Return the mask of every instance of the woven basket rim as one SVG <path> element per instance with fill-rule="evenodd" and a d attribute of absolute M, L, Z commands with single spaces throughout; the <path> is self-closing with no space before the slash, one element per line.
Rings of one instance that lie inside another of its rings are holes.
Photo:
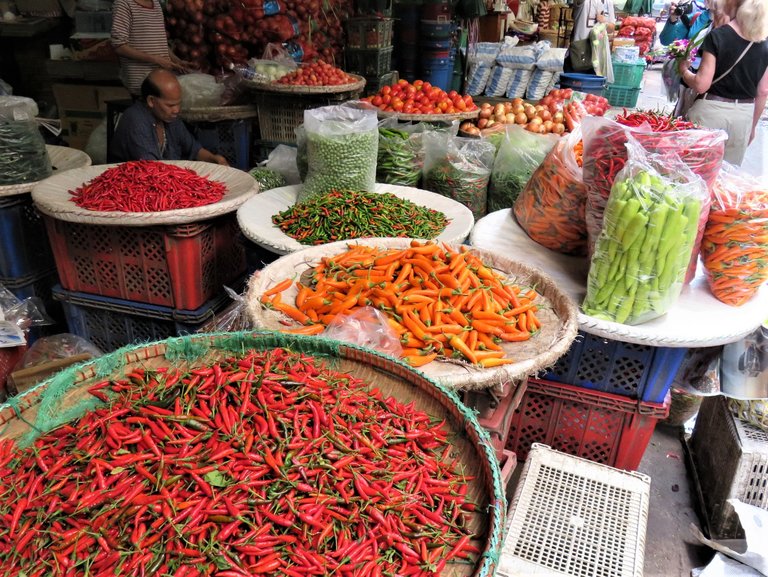
<path fill-rule="evenodd" d="M 81 208 L 71 201 L 69 191 L 87 182 L 109 169 L 118 165 L 113 164 L 88 167 L 53 176 L 34 187 L 31 194 L 39 212 L 56 219 L 71 222 L 99 225 L 124 226 L 146 226 L 180 224 L 187 224 L 209 219 L 233 212 L 250 197 L 258 193 L 258 183 L 247 173 L 238 169 L 200 161 L 162 161 L 168 164 L 192 169 L 199 174 L 223 182 L 227 185 L 228 191 L 220 202 L 199 207 L 147 213 L 92 211 Z"/>
<path fill-rule="evenodd" d="M 193 122 L 215 122 L 225 120 L 233 120 L 255 118 L 257 115 L 257 109 L 255 105 L 249 104 L 244 105 L 224 106 L 198 107 L 194 107 L 181 110 L 180 116 L 183 120 Z"/>
<path fill-rule="evenodd" d="M 63 146 L 51 145 L 45 145 L 52 165 L 60 172 L 54 172 L 51 176 L 73 169 L 87 167 L 92 165 L 92 160 L 89 155 L 78 149 Z M 0 185 L 0 197 L 18 195 L 31 192 L 35 186 L 47 179 L 43 179 L 34 182 L 5 185 Z"/>
<path fill-rule="evenodd" d="M 408 114 L 378 110 L 377 112 L 379 119 L 394 117 L 399 120 L 408 121 L 431 121 L 436 122 L 443 121 L 466 120 L 476 119 L 479 115 L 479 107 L 477 110 L 458 113 L 446 114 Z"/>
<path fill-rule="evenodd" d="M 273 83 L 261 83 L 250 80 L 243 80 L 243 83 L 252 90 L 276 93 L 305 94 L 328 94 L 359 91 L 363 89 L 367 82 L 365 78 L 359 75 L 348 73 L 349 76 L 355 78 L 354 82 L 346 84 L 333 86 L 308 86 L 284 85 Z"/>
<path fill-rule="evenodd" d="M 434 362 L 421 367 L 421 371 L 446 386 L 458 389 L 483 389 L 510 382 L 520 381 L 530 376 L 534 376 L 551 366 L 568 351 L 578 332 L 578 309 L 569 296 L 561 291 L 553 279 L 539 270 L 485 249 L 469 247 L 470 251 L 479 256 L 485 264 L 511 277 L 525 278 L 527 283 L 536 286 L 537 292 L 549 302 L 559 320 L 559 326 L 553 327 L 552 342 L 542 343 L 542 350 L 530 358 L 493 368 L 479 368 L 467 366 L 448 365 L 448 374 L 440 374 Z M 278 329 L 285 326 L 283 318 L 263 307 L 260 301 L 261 294 L 270 286 L 288 276 L 283 270 L 291 270 L 296 277 L 324 256 L 334 255 L 346 249 L 349 244 L 360 244 L 385 248 L 406 248 L 413 239 L 387 238 L 370 238 L 351 241 L 341 241 L 304 249 L 282 257 L 266 266 L 251 277 L 246 295 L 246 310 L 251 321 L 257 328 Z M 514 354 L 515 343 L 505 345 Z M 447 245 L 458 251 L 457 246 Z"/>
<path fill-rule="evenodd" d="M 192 362 L 209 359 L 218 352 L 229 355 L 235 354 L 234 349 L 245 351 L 250 349 L 265 350 L 280 347 L 322 357 L 331 356 L 366 365 L 414 385 L 426 395 L 425 388 L 434 388 L 438 402 L 447 410 L 451 410 L 460 422 L 460 427 L 475 449 L 477 457 L 482 459 L 480 469 L 487 474 L 482 485 L 488 497 L 488 532 L 484 539 L 485 547 L 472 573 L 474 577 L 492 577 L 499 559 L 506 516 L 506 497 L 499 468 L 488 433 L 481 427 L 473 411 L 462 404 L 454 392 L 398 360 L 375 351 L 351 344 L 299 335 L 287 335 L 270 331 L 247 331 L 236 333 L 213 333 L 182 336 L 145 344 L 125 347 L 101 357 L 89 360 L 66 369 L 13 399 L 12 403 L 0 404 L 0 428 L 14 420 L 24 420 L 24 412 L 38 405 L 47 387 L 58 379 L 73 380 L 69 390 L 86 385 L 92 380 L 102 380 L 124 374 L 128 368 L 156 358 L 165 357 L 169 363 L 191 360 L 178 355 L 179 351 L 196 351 Z M 370 381 L 369 385 L 376 386 L 376 382 Z"/>
<path fill-rule="evenodd" d="M 287 254 L 308 248 L 313 245 L 303 245 L 280 230 L 272 221 L 273 216 L 293 205 L 302 185 L 292 185 L 268 190 L 252 198 L 240 207 L 237 214 L 238 222 L 243 233 L 247 238 L 262 247 L 281 255 Z M 373 192 L 382 193 L 388 192 L 409 200 L 417 204 L 443 212 L 452 221 L 438 238 L 441 242 L 460 243 L 466 240 L 474 224 L 474 218 L 470 210 L 464 205 L 456 201 L 432 192 L 410 187 L 377 183 Z"/>

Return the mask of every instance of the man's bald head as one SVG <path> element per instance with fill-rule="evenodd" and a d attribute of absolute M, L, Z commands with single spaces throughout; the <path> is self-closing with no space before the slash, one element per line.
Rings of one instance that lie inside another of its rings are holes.
<path fill-rule="evenodd" d="M 146 101 L 149 96 L 173 100 L 177 100 L 181 98 L 181 86 L 176 76 L 173 72 L 160 68 L 154 70 L 148 74 L 142 84 L 141 89 L 142 98 Z"/>
<path fill-rule="evenodd" d="M 156 69 L 149 73 L 143 82 L 141 87 L 142 97 L 154 116 L 159 120 L 167 123 L 175 120 L 179 113 L 182 95 L 181 86 L 175 74 L 165 69 Z"/>

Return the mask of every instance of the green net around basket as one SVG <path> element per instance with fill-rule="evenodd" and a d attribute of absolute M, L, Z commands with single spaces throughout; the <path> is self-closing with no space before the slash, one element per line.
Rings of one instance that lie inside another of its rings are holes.
<path fill-rule="evenodd" d="M 127 347 L 93 361 L 66 369 L 0 408 L 6 425 L 0 436 L 9 436 L 8 429 L 11 425 L 19 426 L 8 415 L 9 408 L 29 428 L 22 436 L 12 435 L 20 446 L 27 446 L 39 437 L 97 407 L 102 402 L 87 392 L 92 385 L 107 380 L 116 382 L 140 367 L 148 371 L 170 366 L 185 370 L 226 358 L 245 356 L 247 352 L 279 349 L 320 359 L 327 369 L 349 374 L 403 403 L 415 403 L 415 410 L 424 410 L 434 419 L 450 424 L 452 443 L 462 467 L 468 466 L 471 476 L 473 471 L 485 504 L 478 518 L 487 519 L 488 527 L 477 533 L 486 543 L 475 566 L 456 574 L 491 577 L 498 562 L 506 508 L 506 501 L 499 469 L 488 434 L 478 423 L 473 410 L 463 405 L 455 392 L 426 377 L 400 361 L 375 351 L 333 340 L 272 332 L 243 332 L 186 336 L 148 344 Z"/>

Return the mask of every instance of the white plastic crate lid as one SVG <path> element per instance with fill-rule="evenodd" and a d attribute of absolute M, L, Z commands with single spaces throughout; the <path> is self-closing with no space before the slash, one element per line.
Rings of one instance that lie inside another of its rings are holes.
<path fill-rule="evenodd" d="M 534 443 L 528 456 L 510 508 L 510 521 L 497 572 L 498 577 L 517 577 L 536 575 L 583 577 L 643 577 L 644 550 L 650 490 L 650 477 L 641 473 L 623 471 L 553 450 L 545 445 Z"/>

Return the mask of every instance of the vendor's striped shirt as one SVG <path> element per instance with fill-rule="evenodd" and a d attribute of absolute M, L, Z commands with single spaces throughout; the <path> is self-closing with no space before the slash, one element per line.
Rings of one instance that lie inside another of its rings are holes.
<path fill-rule="evenodd" d="M 111 43 L 116 47 L 127 44 L 134 48 L 150 54 L 169 58 L 169 51 L 162 10 L 158 0 L 153 0 L 153 8 L 147 8 L 140 5 L 134 0 L 115 0 L 113 7 L 113 14 L 111 34 Z M 126 87 L 132 95 L 139 95 L 141 84 L 148 73 L 158 67 L 153 64 L 120 57 L 121 79 Z"/>

